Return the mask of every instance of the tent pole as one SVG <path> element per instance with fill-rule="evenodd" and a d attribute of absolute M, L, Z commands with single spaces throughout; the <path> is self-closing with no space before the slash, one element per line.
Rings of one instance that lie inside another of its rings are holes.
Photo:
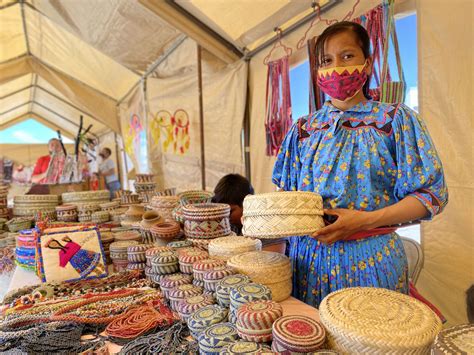
<path fill-rule="evenodd" d="M 122 174 L 122 170 L 120 164 L 119 153 L 119 149 L 117 141 L 117 133 L 113 131 L 114 137 L 116 161 L 116 165 L 118 174 L 118 178 L 121 183 L 122 189 L 123 189 Z"/>
<path fill-rule="evenodd" d="M 2 100 L 9 97 L 14 95 L 20 92 L 24 91 L 33 87 L 34 85 L 31 84 L 27 86 L 22 88 L 9 93 L 4 96 L 2 96 L 1 95 L 0 100 Z"/>
<path fill-rule="evenodd" d="M 202 73 L 202 48 L 198 43 L 197 48 L 197 61 L 198 77 L 199 109 L 200 131 L 201 168 L 202 190 L 206 190 L 205 162 L 205 151 L 204 128 L 204 123 L 203 100 L 203 96 Z"/>
<path fill-rule="evenodd" d="M 251 184 L 251 174 L 250 153 L 250 128 L 251 130 L 250 121 L 250 89 L 249 85 L 250 67 L 250 61 L 251 60 L 247 59 L 247 87 L 246 94 L 245 109 L 243 126 L 244 152 L 245 175 Z"/>

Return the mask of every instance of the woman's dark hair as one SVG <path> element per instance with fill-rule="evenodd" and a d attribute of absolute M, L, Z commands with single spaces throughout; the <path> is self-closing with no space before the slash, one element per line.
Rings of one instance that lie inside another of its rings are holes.
<path fill-rule="evenodd" d="M 354 22 L 347 21 L 343 21 L 334 24 L 326 28 L 323 32 L 318 38 L 315 46 L 316 64 L 317 68 L 319 68 L 325 55 L 324 50 L 324 46 L 327 40 L 331 37 L 339 33 L 347 31 L 354 33 L 358 40 L 359 45 L 363 52 L 366 59 L 371 55 L 371 45 L 369 36 L 365 28 L 361 25 Z M 371 99 L 369 92 L 370 80 L 370 76 L 364 85 L 363 91 L 365 98 Z"/>
<path fill-rule="evenodd" d="M 466 300 L 467 316 L 469 323 L 474 323 L 474 284 L 469 287 L 469 288 L 466 292 Z"/>
<path fill-rule="evenodd" d="M 244 177 L 238 174 L 228 174 L 220 179 L 214 190 L 214 196 L 212 201 L 216 203 L 223 203 L 237 205 L 242 207 L 244 198 L 250 194 L 254 195 L 254 190 L 249 181 Z"/>

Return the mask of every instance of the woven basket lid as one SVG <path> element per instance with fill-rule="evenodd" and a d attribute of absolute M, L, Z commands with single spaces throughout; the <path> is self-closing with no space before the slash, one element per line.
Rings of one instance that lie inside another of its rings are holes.
<path fill-rule="evenodd" d="M 146 264 L 144 263 L 130 263 L 130 261 L 127 265 L 127 270 L 144 270 L 146 266 Z"/>
<path fill-rule="evenodd" d="M 180 193 L 177 195 L 180 200 L 181 205 L 183 205 L 195 203 L 195 204 L 199 203 L 203 203 L 210 202 L 214 194 L 212 192 L 200 190 L 188 190 L 190 191 L 185 191 Z"/>
<path fill-rule="evenodd" d="M 267 283 L 273 283 L 285 280 L 290 279 L 292 275 L 291 264 L 289 258 L 282 254 L 274 252 L 264 251 L 257 251 L 253 252 L 249 252 L 237 255 L 228 260 L 227 264 L 241 273 L 248 275 L 254 282 Z"/>
<path fill-rule="evenodd" d="M 46 194 L 44 195 L 20 195 L 14 196 L 14 204 L 21 204 L 40 203 L 55 203 L 57 204 L 59 200 L 59 195 Z"/>
<path fill-rule="evenodd" d="M 56 206 L 55 208 L 57 212 L 73 211 L 77 210 L 77 206 L 75 205 L 59 205 L 61 206 Z"/>
<path fill-rule="evenodd" d="M 163 278 L 160 282 L 160 287 L 167 289 L 173 288 L 180 285 L 186 284 L 190 284 L 192 281 L 192 276 L 187 274 L 180 273 L 176 273 L 176 274 L 169 275 Z"/>
<path fill-rule="evenodd" d="M 217 305 L 210 305 L 199 309 L 192 313 L 190 317 L 187 321 L 189 329 L 193 332 L 198 333 L 204 330 L 210 326 L 219 323 L 223 322 L 227 319 L 228 311 L 227 309 Z"/>
<path fill-rule="evenodd" d="M 178 312 L 187 315 L 189 315 L 195 311 L 203 307 L 214 304 L 215 300 L 213 296 L 205 294 L 201 294 L 194 296 L 188 297 L 183 300 L 179 302 L 178 307 L 177 305 Z"/>
<path fill-rule="evenodd" d="M 128 247 L 132 245 L 136 245 L 140 244 L 136 241 L 116 241 L 112 243 L 111 242 L 110 249 L 112 251 L 123 252 L 127 252 Z"/>
<path fill-rule="evenodd" d="M 256 283 L 250 283 L 241 285 L 235 287 L 230 290 L 230 296 L 231 304 L 242 304 L 258 300 L 271 300 L 271 290 L 267 287 L 263 285 Z"/>
<path fill-rule="evenodd" d="M 232 236 L 228 237 L 224 237 L 213 239 L 210 243 L 208 247 L 209 253 L 212 257 L 214 255 L 221 256 L 230 256 L 251 251 L 256 251 L 261 250 L 262 243 L 259 239 L 255 239 L 246 237 L 236 236 Z"/>
<path fill-rule="evenodd" d="M 424 304 L 416 299 L 400 293 L 380 288 L 357 287 L 343 289 L 332 293 L 323 299 L 319 309 L 321 320 L 327 330 L 329 345 L 336 350 L 350 349 L 357 352 L 393 352 L 427 351 L 441 329 L 441 321 L 432 310 Z"/>
<path fill-rule="evenodd" d="M 220 219 L 224 218 L 228 218 L 230 215 L 230 207 L 228 204 L 214 203 L 203 203 L 201 204 L 190 204 L 184 205 L 182 209 L 185 219 L 190 220 L 199 220 L 199 221 Z"/>
<path fill-rule="evenodd" d="M 114 237 L 116 241 L 130 241 L 134 240 L 136 241 L 141 240 L 141 237 L 139 232 L 131 230 L 127 231 L 126 231 L 115 233 L 114 232 Z"/>
<path fill-rule="evenodd" d="M 146 250 L 146 257 L 149 258 L 153 257 L 153 256 L 162 252 L 171 252 L 172 250 L 172 249 L 166 246 L 156 246 Z"/>
<path fill-rule="evenodd" d="M 318 322 L 311 318 L 304 316 L 282 316 L 273 323 L 272 332 L 274 341 L 275 341 L 289 351 L 300 352 L 311 352 L 316 350 L 324 344 L 326 335 L 324 327 Z"/>
<path fill-rule="evenodd" d="M 107 190 L 98 190 L 96 191 L 92 191 L 72 192 L 62 193 L 62 200 L 66 202 L 67 201 L 76 201 L 99 200 L 108 200 L 110 197 L 110 192 Z"/>
<path fill-rule="evenodd" d="M 323 202 L 321 196 L 312 192 L 292 191 L 290 192 L 277 192 L 252 195 L 247 195 L 244 200 L 243 205 L 243 216 L 281 215 L 308 215 L 323 215 Z"/>
<path fill-rule="evenodd" d="M 157 265 L 173 263 L 178 263 L 178 259 L 176 255 L 173 251 L 166 251 L 155 254 L 151 259 L 152 266 L 153 265 Z"/>
<path fill-rule="evenodd" d="M 229 343 L 235 342 L 238 338 L 237 330 L 235 326 L 231 323 L 227 322 L 228 323 L 220 323 L 212 325 L 201 333 L 198 339 L 200 345 L 207 349 L 213 349 L 217 348 L 218 350 Z"/>
<path fill-rule="evenodd" d="M 192 264 L 197 261 L 207 259 L 208 257 L 209 256 L 207 252 L 197 248 L 184 248 L 178 250 L 178 256 L 179 260 L 181 263 Z"/>
<path fill-rule="evenodd" d="M 227 345 L 223 348 L 219 354 L 239 354 L 254 355 L 273 354 L 270 347 L 264 344 L 246 341 L 241 340 L 234 343 Z"/>
<path fill-rule="evenodd" d="M 196 295 L 202 294 L 204 288 L 190 284 L 182 284 L 184 285 L 180 285 L 169 291 L 169 298 L 172 300 L 179 300 Z"/>
<path fill-rule="evenodd" d="M 132 245 L 128 246 L 127 251 L 127 253 L 134 253 L 145 254 L 147 249 L 149 248 L 149 246 L 145 244 L 138 244 L 136 245 Z"/>
<path fill-rule="evenodd" d="M 193 263 L 193 272 L 201 272 L 207 270 L 213 269 L 218 266 L 223 266 L 225 265 L 225 261 L 213 259 L 208 258 L 210 259 L 205 259 L 197 261 Z"/>
<path fill-rule="evenodd" d="M 187 248 L 192 247 L 192 242 L 187 240 L 183 240 L 181 241 L 174 241 L 167 244 L 170 248 L 176 249 Z"/>
<path fill-rule="evenodd" d="M 236 271 L 232 268 L 228 267 L 224 265 L 220 265 L 222 266 L 217 266 L 212 269 L 206 271 L 203 276 L 203 280 L 206 282 L 207 281 L 213 281 L 220 280 L 227 276 L 236 274 Z"/>
<path fill-rule="evenodd" d="M 247 284 L 251 282 L 250 278 L 248 276 L 241 274 L 235 274 L 226 277 L 219 281 L 216 287 L 216 292 L 223 292 L 228 294 L 229 293 L 231 288 L 234 288 L 240 285 Z"/>
<path fill-rule="evenodd" d="M 434 344 L 432 348 L 433 355 L 448 354 L 474 354 L 474 324 L 463 324 L 442 330 L 437 336 Z"/>
<path fill-rule="evenodd" d="M 281 305 L 276 302 L 268 300 L 261 300 L 259 301 L 255 301 L 242 305 L 237 312 L 237 319 L 241 326 L 247 329 L 259 330 L 264 329 L 271 329 L 273 322 L 275 321 L 283 315 L 283 310 Z"/>
<path fill-rule="evenodd" d="M 151 204 L 156 207 L 165 206 L 167 207 L 171 205 L 178 205 L 179 203 L 179 197 L 177 196 L 154 196 L 151 200 Z"/>

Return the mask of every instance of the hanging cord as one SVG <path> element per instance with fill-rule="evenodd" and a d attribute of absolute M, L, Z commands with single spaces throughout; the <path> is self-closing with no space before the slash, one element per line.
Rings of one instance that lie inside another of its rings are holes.
<path fill-rule="evenodd" d="M 282 41 L 283 31 L 279 28 L 278 27 L 273 30 L 277 33 L 278 39 L 266 57 L 264 58 L 263 63 L 264 65 L 268 65 L 271 61 L 271 56 L 274 51 L 278 48 L 282 48 L 285 52 L 285 56 L 287 57 L 291 55 L 293 51 L 293 49 L 283 44 Z"/>

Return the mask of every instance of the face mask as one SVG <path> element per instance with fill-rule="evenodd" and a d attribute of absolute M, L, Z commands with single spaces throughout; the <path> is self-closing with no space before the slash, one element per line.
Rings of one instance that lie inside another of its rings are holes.
<path fill-rule="evenodd" d="M 318 74 L 317 83 L 323 92 L 332 98 L 341 101 L 346 101 L 354 97 L 363 87 L 368 78 L 367 74 L 364 70 L 366 63 L 362 65 L 341 67 L 335 67 L 327 69 L 319 69 Z"/>

